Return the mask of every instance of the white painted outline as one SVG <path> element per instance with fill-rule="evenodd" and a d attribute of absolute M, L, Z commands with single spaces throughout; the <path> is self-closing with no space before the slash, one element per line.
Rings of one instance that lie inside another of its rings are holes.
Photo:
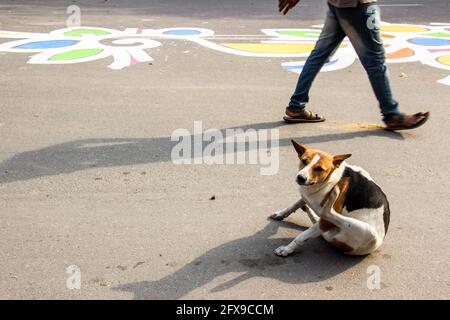
<path fill-rule="evenodd" d="M 319 37 L 302 37 L 280 34 L 280 31 L 293 31 L 310 32 L 314 35 L 321 31 L 321 26 L 313 26 L 313 28 L 298 28 L 261 29 L 263 35 L 215 35 L 213 30 L 202 28 L 186 27 L 155 29 L 147 29 L 129 28 L 122 31 L 105 28 L 82 26 L 55 30 L 48 34 L 7 31 L 0 31 L 0 38 L 22 39 L 0 44 L 0 52 L 32 53 L 28 63 L 33 64 L 70 64 L 88 62 L 113 57 L 114 61 L 108 67 L 115 70 L 119 70 L 134 64 L 153 60 L 146 50 L 162 46 L 161 40 L 176 40 L 189 41 L 207 48 L 223 53 L 246 57 L 277 58 L 306 58 L 311 52 L 291 53 L 275 53 L 246 51 L 228 47 L 213 41 L 223 41 L 228 39 L 239 41 L 258 40 L 262 44 L 313 44 Z M 429 30 L 425 32 L 410 32 L 382 31 L 382 34 L 389 35 L 394 38 L 383 38 L 384 43 L 389 45 L 386 49 L 387 55 L 406 48 L 414 52 L 413 56 L 386 60 L 389 63 L 395 63 L 418 62 L 438 69 L 450 70 L 450 66 L 439 63 L 438 58 L 450 55 L 450 46 L 422 46 L 409 42 L 410 38 L 421 37 L 436 37 L 426 35 L 440 32 L 449 33 L 450 24 L 438 23 L 427 25 L 401 24 L 392 24 L 383 22 L 381 26 L 391 26 L 414 27 Z M 337 50 L 331 60 L 338 60 L 334 63 L 323 67 L 321 71 L 326 72 L 344 69 L 352 64 L 358 58 L 347 38 L 343 41 L 344 47 Z M 42 49 L 17 49 L 16 47 L 30 42 L 30 40 L 34 42 L 39 41 L 64 40 L 74 40 L 79 42 L 69 47 Z M 95 56 L 77 59 L 52 61 L 51 57 L 71 50 L 88 49 L 88 48 L 104 50 Z M 86 34 L 80 37 L 68 36 L 64 34 L 77 29 L 92 29 L 104 31 L 110 33 L 106 35 Z M 300 72 L 301 68 L 288 69 L 293 66 L 302 66 L 306 61 L 282 62 L 284 68 L 296 73 Z M 188 35 L 164 34 L 168 31 L 175 31 L 188 29 L 198 31 L 198 34 Z M 437 81 L 442 84 L 450 85 L 450 76 Z M 111 44 L 104 44 L 109 40 Z M 431 50 L 440 50 L 435 52 Z"/>

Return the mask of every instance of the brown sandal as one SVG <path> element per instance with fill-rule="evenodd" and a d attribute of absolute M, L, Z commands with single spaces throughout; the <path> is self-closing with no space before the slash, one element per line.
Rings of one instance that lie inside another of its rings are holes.
<path fill-rule="evenodd" d="M 385 121 L 386 127 L 385 129 L 390 131 L 405 130 L 418 128 L 422 125 L 428 120 L 429 116 L 429 112 L 424 113 L 420 112 L 413 115 L 403 114 L 391 120 Z"/>
<path fill-rule="evenodd" d="M 321 122 L 326 121 L 324 117 L 312 112 L 308 110 L 304 110 L 303 112 L 293 112 L 288 109 L 286 109 L 286 116 L 283 117 L 284 121 L 288 123 L 298 123 L 317 122 Z"/>

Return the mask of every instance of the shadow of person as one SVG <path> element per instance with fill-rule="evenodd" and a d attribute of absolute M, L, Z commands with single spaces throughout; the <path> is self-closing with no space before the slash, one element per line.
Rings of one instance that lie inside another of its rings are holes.
<path fill-rule="evenodd" d="M 171 151 L 178 141 L 171 141 L 171 137 L 156 137 L 154 138 L 98 138 L 77 140 L 17 154 L 0 164 L 0 183 L 6 183 L 27 180 L 40 177 L 71 173 L 87 169 L 164 162 L 171 161 Z M 228 128 L 220 130 L 224 136 L 227 129 L 241 129 L 246 130 L 251 128 L 256 130 L 263 129 L 270 129 L 282 126 L 283 122 L 270 122 L 251 124 L 240 127 Z M 187 139 L 194 139 L 195 135 L 190 135 Z"/>
<path fill-rule="evenodd" d="M 104 138 L 77 140 L 17 154 L 11 158 L 4 161 L 0 164 L 0 183 L 6 183 L 62 174 L 66 174 L 88 169 L 163 162 L 171 161 L 171 151 L 178 141 L 171 141 L 171 137 L 157 137 L 153 138 Z M 344 140 L 374 136 L 380 136 L 385 138 L 402 140 L 403 136 L 397 133 L 380 130 L 361 131 L 319 135 L 315 136 L 293 137 L 303 143 L 308 144 L 320 143 L 329 141 Z M 267 129 L 274 129 L 286 124 L 283 122 L 265 122 L 236 127 L 220 129 L 223 137 L 231 130 L 241 129 L 241 132 L 250 129 L 258 130 Z M 279 140 L 279 147 L 291 146 L 291 138 L 283 138 Z M 234 151 L 236 146 L 229 147 L 224 145 L 225 152 Z M 256 146 L 247 143 L 245 147 L 246 152 Z M 185 137 L 194 141 L 195 135 Z M 203 142 L 205 146 L 208 142 Z"/>
<path fill-rule="evenodd" d="M 281 226 L 297 230 L 303 229 L 292 223 L 270 221 L 262 230 L 250 236 L 228 242 L 208 251 L 173 273 L 159 280 L 153 281 L 145 281 L 125 284 L 112 288 L 118 291 L 131 292 L 134 299 L 179 299 L 196 289 L 204 286 L 218 277 L 231 273 L 243 273 L 236 277 L 211 289 L 210 292 L 220 292 L 231 288 L 249 279 L 256 277 L 262 277 L 269 278 L 292 284 L 319 282 L 339 274 L 362 261 L 363 257 L 346 256 L 338 252 L 321 237 L 310 241 L 298 252 L 286 258 L 276 257 L 272 251 L 279 246 L 287 243 L 293 239 L 272 238 Z"/>

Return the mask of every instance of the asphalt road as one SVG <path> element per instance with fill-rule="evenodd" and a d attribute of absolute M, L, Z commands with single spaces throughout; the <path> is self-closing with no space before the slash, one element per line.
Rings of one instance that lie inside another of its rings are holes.
<path fill-rule="evenodd" d="M 447 233 L 450 227 L 449 101 L 450 87 L 436 82 L 448 76 L 450 71 L 415 62 L 389 65 L 393 88 L 404 112 L 431 111 L 431 119 L 423 128 L 398 134 L 373 129 L 382 122 L 364 70 L 358 61 L 344 69 L 320 74 L 312 90 L 310 108 L 326 116 L 327 121 L 321 124 L 285 125 L 280 121 L 298 75 L 279 66 L 296 58 L 250 57 L 228 54 L 186 41 L 164 39 L 161 46 L 147 51 L 153 59 L 118 70 L 107 68 L 112 58 L 68 65 L 28 64 L 30 53 L 0 52 L 0 299 L 181 299 L 339 299 L 450 298 L 450 251 Z M 334 154 L 353 153 L 349 162 L 366 168 L 389 197 L 392 215 L 390 228 L 382 248 L 366 258 L 342 256 L 320 238 L 308 242 L 299 253 L 285 259 L 274 256 L 273 251 L 310 225 L 306 216 L 298 213 L 281 223 L 267 221 L 266 217 L 298 198 L 294 180 L 297 166 L 296 154 L 290 144 L 291 138 Z M 262 35 L 261 28 L 308 28 L 323 22 L 325 1 L 307 0 L 285 17 L 278 14 L 276 1 L 207 0 L 173 1 L 0 1 L 0 31 L 46 33 L 66 27 L 67 5 L 80 5 L 82 25 L 123 30 L 127 28 L 150 29 L 190 27 L 213 29 L 217 35 Z M 261 176 L 259 165 L 176 165 L 171 161 L 172 133 L 179 128 L 194 130 L 194 120 L 203 121 L 203 129 L 279 129 L 279 171 L 276 175 Z M 384 22 L 413 24 L 449 23 L 450 11 L 448 0 L 380 0 Z M 68 267 L 74 265 L 81 271 L 81 289 L 72 291 L 67 287 Z M 380 269 L 380 289 L 367 288 L 372 265 Z M 2 44 L 16 39 L 0 38 Z"/>

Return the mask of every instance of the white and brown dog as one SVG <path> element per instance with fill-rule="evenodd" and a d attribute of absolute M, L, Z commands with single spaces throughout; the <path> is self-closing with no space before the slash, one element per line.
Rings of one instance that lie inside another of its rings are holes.
<path fill-rule="evenodd" d="M 271 218 L 275 220 L 282 220 L 300 208 L 306 212 L 313 223 L 311 227 L 298 236 L 290 243 L 275 250 L 275 254 L 281 256 L 288 256 L 308 240 L 321 235 L 342 253 L 353 255 L 366 255 L 379 248 L 383 241 L 388 228 L 390 217 L 390 211 L 387 197 L 367 172 L 361 168 L 347 164 L 345 160 L 351 156 L 350 154 L 332 156 L 324 152 L 308 148 L 292 140 L 300 160 L 299 172 L 296 177 L 296 181 L 300 187 L 301 199 L 289 207 L 272 215 Z"/>

